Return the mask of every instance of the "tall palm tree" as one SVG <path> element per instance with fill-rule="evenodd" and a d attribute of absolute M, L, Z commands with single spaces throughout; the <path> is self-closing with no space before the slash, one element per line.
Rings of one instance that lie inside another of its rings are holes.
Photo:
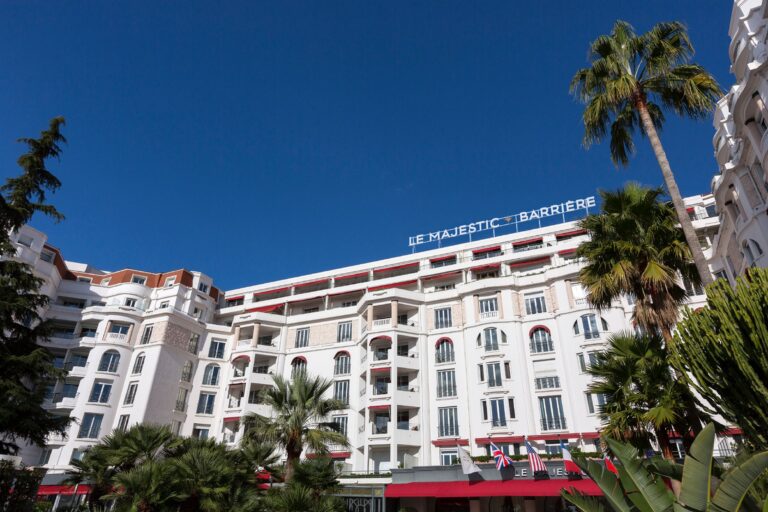
<path fill-rule="evenodd" d="M 309 376 L 304 372 L 298 372 L 290 381 L 278 376 L 274 377 L 274 387 L 269 388 L 263 395 L 264 403 L 272 407 L 272 417 L 267 417 L 256 414 L 249 414 L 243 419 L 247 437 L 256 441 L 271 443 L 283 449 L 286 455 L 285 482 L 289 482 L 293 479 L 294 469 L 306 447 L 319 454 L 327 453 L 329 444 L 348 446 L 347 437 L 337 429 L 335 424 L 327 422 L 327 417 L 331 411 L 345 408 L 346 404 L 338 400 L 323 398 L 333 383 L 329 380 Z"/>
<path fill-rule="evenodd" d="M 236 473 L 233 456 L 224 445 L 213 442 L 208 442 L 195 440 L 186 452 L 168 460 L 173 488 L 179 496 L 180 501 L 179 512 L 218 512 L 223 511 L 226 500 L 230 495 L 230 489 L 235 483 Z"/>
<path fill-rule="evenodd" d="M 114 478 L 114 488 L 112 493 L 107 495 L 104 499 L 114 499 L 119 510 L 127 509 L 133 512 L 159 512 L 168 508 L 174 502 L 179 500 L 180 496 L 171 484 L 172 480 L 171 468 L 166 460 L 155 461 L 151 460 L 131 469 L 117 473 Z"/>
<path fill-rule="evenodd" d="M 101 498 L 111 492 L 114 477 L 117 471 L 107 454 L 102 445 L 96 445 L 85 453 L 81 460 L 75 460 L 71 462 L 72 469 L 67 471 L 67 476 L 64 482 L 69 485 L 89 484 L 90 488 L 87 501 L 87 507 L 90 512 L 95 512 L 106 509 Z"/>
<path fill-rule="evenodd" d="M 587 147 L 610 136 L 611 158 L 615 165 L 626 165 L 635 149 L 633 137 L 636 130 L 648 137 L 657 160 L 661 168 L 667 190 L 670 196 L 702 282 L 706 284 L 712 283 L 712 277 L 657 132 L 662 127 L 664 120 L 663 109 L 696 119 L 708 116 L 722 92 L 714 77 L 701 66 L 690 61 L 694 51 L 685 26 L 678 22 L 659 23 L 644 34 L 637 35 L 631 25 L 623 21 L 617 21 L 610 34 L 601 36 L 591 43 L 588 58 L 591 66 L 577 70 L 570 84 L 571 93 L 586 105 L 583 116 L 585 130 L 584 143 Z"/>
<path fill-rule="evenodd" d="M 688 415 L 688 404 L 696 401 L 686 384 L 675 378 L 667 362 L 667 352 L 662 337 L 658 335 L 642 335 L 630 333 L 619 333 L 609 337 L 607 350 L 598 354 L 596 362 L 587 370 L 595 379 L 589 387 L 589 392 L 605 395 L 605 403 L 598 412 L 603 422 L 602 433 L 609 437 L 629 442 L 638 449 L 650 448 L 650 441 L 655 438 L 665 458 L 674 459 L 670 441 L 672 431 L 683 433 L 702 430 L 700 417 Z"/>
<path fill-rule="evenodd" d="M 680 276 L 697 284 L 699 276 L 690 259 L 690 251 L 676 222 L 674 210 L 668 203 L 660 201 L 663 190 L 646 188 L 631 182 L 616 192 L 601 191 L 602 213 L 590 215 L 580 222 L 580 226 L 588 231 L 590 239 L 578 248 L 577 254 L 587 260 L 578 277 L 586 289 L 588 301 L 598 309 L 609 307 L 613 301 L 624 295 L 635 297 L 634 321 L 646 332 L 653 333 L 660 331 L 668 341 L 678 317 L 680 308 L 687 300 L 686 290 L 680 285 Z"/>
<path fill-rule="evenodd" d="M 104 438 L 100 445 L 113 465 L 122 470 L 127 470 L 140 465 L 145 462 L 154 460 L 180 444 L 182 440 L 173 434 L 168 426 L 148 424 L 136 424 L 126 431 L 116 430 Z"/>

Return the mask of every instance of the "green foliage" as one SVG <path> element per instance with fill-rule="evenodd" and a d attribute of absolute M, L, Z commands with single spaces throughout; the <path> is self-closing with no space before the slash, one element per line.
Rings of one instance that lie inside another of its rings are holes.
<path fill-rule="evenodd" d="M 46 339 L 50 331 L 48 323 L 42 321 L 38 313 L 48 302 L 48 297 L 37 293 L 43 281 L 34 276 L 29 265 L 11 259 L 17 252 L 10 235 L 30 221 L 34 213 L 39 212 L 59 220 L 63 217 L 55 208 L 45 202 L 47 191 L 55 191 L 61 183 L 46 167 L 47 159 L 58 157 L 61 152 L 59 144 L 65 141 L 59 129 L 65 120 L 56 117 L 38 139 L 20 139 L 27 147 L 27 151 L 17 161 L 23 172 L 18 176 L 10 178 L 0 188 L 0 396 L 4 397 L 0 411 L 0 454 L 17 453 L 19 439 L 41 446 L 45 444 L 47 435 L 52 432 L 65 434 L 70 419 L 49 412 L 42 407 L 47 385 L 64 374 L 53 366 L 49 351 L 38 345 L 38 341 Z"/>
<path fill-rule="evenodd" d="M 313 490 L 298 484 L 291 484 L 283 488 L 271 491 L 265 499 L 265 504 L 268 510 L 272 512 L 341 512 L 344 510 L 343 503 L 340 499 L 332 496 L 323 496 L 318 499 Z"/>
<path fill-rule="evenodd" d="M 741 427 L 750 445 L 757 449 L 768 449 L 768 269 L 750 269 L 748 276 L 740 277 L 734 290 L 725 280 L 718 280 L 707 288 L 707 307 L 697 311 L 686 311 L 678 327 L 675 341 L 671 347 L 672 363 L 687 377 L 690 385 L 727 420 Z"/>
<path fill-rule="evenodd" d="M 10 460 L 0 460 L 0 510 L 4 511 L 23 512 L 33 512 L 38 488 L 46 471 L 22 466 L 18 467 Z"/>
<path fill-rule="evenodd" d="M 619 473 L 618 477 L 607 471 L 603 465 L 577 457 L 573 459 L 591 477 L 604 493 L 605 501 L 612 510 L 619 512 L 737 512 L 744 503 L 750 489 L 761 474 L 768 469 L 768 451 L 754 455 L 745 462 L 734 466 L 724 475 L 722 481 L 713 478 L 713 453 L 715 434 L 714 425 L 710 424 L 702 430 L 694 442 L 683 466 L 681 492 L 677 498 L 661 479 L 664 475 L 654 471 L 657 467 L 654 463 L 642 458 L 633 446 L 611 439 L 605 440 L 619 462 L 617 466 Z M 561 491 L 563 498 L 584 512 L 602 512 L 605 507 L 599 500 L 584 495 L 572 488 Z"/>
<path fill-rule="evenodd" d="M 295 466 L 294 483 L 310 489 L 317 493 L 331 493 L 337 490 L 339 486 L 338 479 L 339 475 L 332 458 L 322 456 L 305 460 Z"/>

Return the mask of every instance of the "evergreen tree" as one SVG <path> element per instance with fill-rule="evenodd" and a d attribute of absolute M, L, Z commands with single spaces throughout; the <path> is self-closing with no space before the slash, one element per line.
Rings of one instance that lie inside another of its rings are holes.
<path fill-rule="evenodd" d="M 41 320 L 40 313 L 47 303 L 49 298 L 38 293 L 42 280 L 34 275 L 29 265 L 12 259 L 17 250 L 10 236 L 31 220 L 36 211 L 60 221 L 64 217 L 51 205 L 46 203 L 46 193 L 60 188 L 60 181 L 45 167 L 49 158 L 58 158 L 61 152 L 60 146 L 65 140 L 60 131 L 65 119 L 58 117 L 52 120 L 48 129 L 42 132 L 39 139 L 25 138 L 18 140 L 27 146 L 27 150 L 17 161 L 22 170 L 20 176 L 9 178 L 0 188 L 0 454 L 17 453 L 17 439 L 43 446 L 49 433 L 55 432 L 64 434 L 70 419 L 53 414 L 42 407 L 47 384 L 63 374 L 53 366 L 51 352 L 37 344 L 49 335 L 49 324 Z"/>

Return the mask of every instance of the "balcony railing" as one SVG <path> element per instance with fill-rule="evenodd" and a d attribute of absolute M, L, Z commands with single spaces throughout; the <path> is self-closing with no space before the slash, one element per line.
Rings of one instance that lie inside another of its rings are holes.
<path fill-rule="evenodd" d="M 374 351 L 372 360 L 377 361 L 385 361 L 389 359 L 389 352 L 388 350 L 384 351 L 380 350 Z"/>
<path fill-rule="evenodd" d="M 374 385 L 373 387 L 372 394 L 376 396 L 385 395 L 389 393 L 389 385 L 387 384 L 382 384 L 380 385 Z"/>
<path fill-rule="evenodd" d="M 109 341 L 123 342 L 127 342 L 128 338 L 128 336 L 126 333 L 110 332 L 106 334 L 106 340 Z"/>
<path fill-rule="evenodd" d="M 447 427 L 440 425 L 438 428 L 438 435 L 441 437 L 459 437 L 459 432 L 458 427 L 452 426 Z"/>
<path fill-rule="evenodd" d="M 232 409 L 236 408 L 240 408 L 241 404 L 242 397 L 229 397 L 228 400 L 228 408 Z"/>
<path fill-rule="evenodd" d="M 391 318 L 387 318 L 385 319 L 379 319 L 373 320 L 373 324 L 372 325 L 374 328 L 379 327 L 383 327 L 390 326 L 391 324 Z"/>
<path fill-rule="evenodd" d="M 378 435 L 383 434 L 387 434 L 389 430 L 389 422 L 385 423 L 379 424 L 375 424 L 377 423 L 372 424 L 372 434 Z"/>
<path fill-rule="evenodd" d="M 504 427 L 508 424 L 507 423 L 506 419 L 493 419 L 492 422 L 492 426 L 495 427 Z"/>
<path fill-rule="evenodd" d="M 181 412 L 185 412 L 187 407 L 187 405 L 185 401 L 181 400 L 177 400 L 175 404 L 175 410 Z"/>
<path fill-rule="evenodd" d="M 487 319 L 496 318 L 498 317 L 498 311 L 486 311 L 480 313 L 480 319 L 483 320 Z"/>
<path fill-rule="evenodd" d="M 558 430 L 565 430 L 567 427 L 566 418 L 561 418 L 556 417 L 549 419 L 541 419 L 541 427 L 543 431 Z"/>
<path fill-rule="evenodd" d="M 536 354 L 554 352 L 553 342 L 533 342 L 529 344 L 531 353 Z"/>

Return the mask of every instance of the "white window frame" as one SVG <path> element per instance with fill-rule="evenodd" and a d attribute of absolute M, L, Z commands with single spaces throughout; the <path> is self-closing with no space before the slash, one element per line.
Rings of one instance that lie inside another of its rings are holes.
<path fill-rule="evenodd" d="M 352 341 L 352 321 L 345 321 L 343 322 L 339 322 L 337 328 L 337 342 L 345 342 Z"/>
<path fill-rule="evenodd" d="M 309 339 L 310 329 L 309 327 L 303 327 L 296 330 L 295 343 L 295 348 L 303 348 L 308 347 L 309 343 Z"/>
<path fill-rule="evenodd" d="M 452 309 L 449 305 L 448 307 L 435 308 L 435 329 L 444 329 L 452 327 Z"/>

